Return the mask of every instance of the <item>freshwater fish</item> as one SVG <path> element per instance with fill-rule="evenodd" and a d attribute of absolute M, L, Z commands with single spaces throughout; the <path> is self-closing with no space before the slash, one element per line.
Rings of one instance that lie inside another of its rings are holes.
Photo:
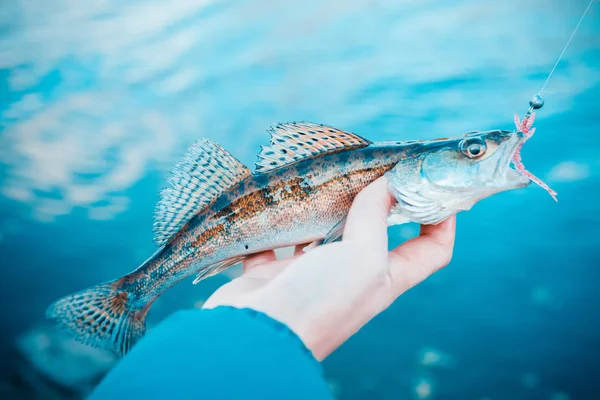
<path fill-rule="evenodd" d="M 375 179 L 385 175 L 389 182 L 389 188 L 397 200 L 389 215 L 388 224 L 393 225 L 409 222 L 435 224 L 462 210 L 468 210 L 478 201 L 493 194 L 527 186 L 531 179 L 510 167 L 526 137 L 523 131 L 496 130 L 470 133 L 456 137 L 422 141 L 372 142 L 358 135 L 320 124 L 297 122 L 272 126 L 270 143 L 260 150 L 254 173 L 217 144 L 209 140 L 201 140 L 191 147 L 183 160 L 176 166 L 156 208 L 154 228 L 158 250 L 136 270 L 120 278 L 64 297 L 49 307 L 46 316 L 85 343 L 108 349 L 119 355 L 124 355 L 145 332 L 145 320 L 149 307 L 164 291 L 183 279 L 196 274 L 195 282 L 217 273 L 260 251 L 312 242 L 314 246 L 338 240 L 342 235 L 346 216 L 356 194 Z"/>

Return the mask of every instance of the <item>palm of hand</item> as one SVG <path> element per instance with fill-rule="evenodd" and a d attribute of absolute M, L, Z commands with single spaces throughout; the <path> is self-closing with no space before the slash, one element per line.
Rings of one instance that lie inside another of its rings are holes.
<path fill-rule="evenodd" d="M 243 263 L 243 271 L 242 275 L 223 285 L 205 302 L 203 308 L 213 308 L 219 305 L 224 304 L 234 306 L 243 307 L 247 298 L 253 296 L 258 292 L 281 272 L 286 267 L 291 263 L 299 259 L 304 254 L 302 250 L 306 245 L 300 245 L 295 247 L 293 256 L 283 259 L 277 259 L 274 251 L 271 250 L 259 253 L 247 258 Z"/>
<path fill-rule="evenodd" d="M 286 324 L 297 334 L 319 359 L 323 359 L 373 317 L 386 308 L 405 291 L 411 288 L 448 263 L 451 257 L 455 230 L 455 218 L 451 217 L 437 226 L 421 226 L 421 235 L 388 252 L 387 215 L 394 201 L 387 190 L 387 180 L 380 178 L 362 191 L 356 198 L 349 213 L 342 241 L 321 246 L 306 253 L 302 250 L 306 245 L 296 246 L 293 257 L 277 260 L 273 251 L 262 252 L 248 258 L 244 263 L 242 275 L 219 289 L 205 302 L 205 308 L 227 305 L 242 308 L 246 307 L 261 311 Z"/>

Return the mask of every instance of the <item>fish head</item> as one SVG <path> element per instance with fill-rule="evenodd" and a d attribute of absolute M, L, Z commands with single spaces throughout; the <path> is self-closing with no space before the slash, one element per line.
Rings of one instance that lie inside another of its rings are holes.
<path fill-rule="evenodd" d="M 511 162 L 524 140 L 524 132 L 516 131 L 493 130 L 484 132 L 474 132 L 459 137 L 439 139 L 411 144 L 406 150 L 406 157 L 385 174 L 390 183 L 390 189 L 398 201 L 398 206 L 394 208 L 396 213 L 400 213 L 411 221 L 427 224 L 434 224 L 459 211 L 469 209 L 478 201 L 497 193 L 527 186 L 531 181 L 511 167 Z"/>

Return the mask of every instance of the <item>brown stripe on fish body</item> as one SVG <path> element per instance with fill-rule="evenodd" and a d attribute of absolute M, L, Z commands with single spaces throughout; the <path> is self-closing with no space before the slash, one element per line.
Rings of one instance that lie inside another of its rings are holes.
<path fill-rule="evenodd" d="M 207 221 L 211 232 L 213 224 L 220 225 L 225 228 L 215 235 L 202 233 L 193 244 L 205 255 L 218 251 L 224 251 L 223 258 L 232 257 L 282 245 L 288 245 L 314 239 L 311 235 L 311 230 L 318 237 L 324 236 L 333 225 L 346 215 L 356 194 L 363 188 L 395 165 L 399 156 L 389 157 L 379 149 L 380 154 L 374 154 L 370 157 L 358 154 L 347 159 L 345 164 L 336 164 L 332 157 L 319 159 L 312 166 L 312 173 L 301 177 L 297 168 L 292 166 L 287 169 L 275 171 L 267 186 L 241 196 L 217 212 Z"/>
<path fill-rule="evenodd" d="M 304 160 L 300 163 L 259 175 L 250 176 L 224 195 L 184 226 L 159 254 L 129 276 L 122 278 L 123 283 L 133 287 L 138 297 L 146 300 L 165 290 L 176 282 L 195 273 L 209 265 L 222 260 L 267 249 L 301 243 L 322 238 L 341 219 L 346 215 L 356 194 L 364 187 L 390 169 L 404 156 L 398 145 L 375 146 Z"/>
<path fill-rule="evenodd" d="M 230 222 L 234 222 L 238 219 L 244 220 L 250 216 L 268 208 L 275 206 L 281 202 L 291 199 L 298 200 L 304 200 L 309 198 L 310 191 L 303 183 L 306 181 L 300 177 L 295 177 L 288 180 L 276 182 L 264 188 L 250 193 L 233 202 L 215 214 L 215 218 L 225 217 Z"/>
<path fill-rule="evenodd" d="M 245 250 L 253 251 L 249 247 L 249 242 L 256 242 L 252 239 L 272 234 L 278 222 L 283 222 L 287 225 L 281 218 L 286 218 L 286 214 L 289 210 L 281 205 L 290 204 L 296 205 L 310 200 L 311 190 L 305 183 L 305 178 L 295 176 L 289 179 L 272 179 L 268 186 L 255 190 L 241 196 L 213 214 L 207 222 L 207 230 L 203 232 L 193 241 L 192 246 L 199 248 L 200 252 L 205 255 L 213 253 L 235 243 L 245 242 Z M 247 185 L 242 185 L 241 190 L 245 189 Z"/>
<path fill-rule="evenodd" d="M 383 174 L 394 166 L 386 165 L 357 171 L 353 171 L 335 178 L 315 188 L 325 196 L 316 196 L 322 201 L 326 199 L 322 206 L 325 207 L 333 205 L 343 211 L 344 215 L 348 212 L 355 196 L 367 185 L 383 175 Z"/>

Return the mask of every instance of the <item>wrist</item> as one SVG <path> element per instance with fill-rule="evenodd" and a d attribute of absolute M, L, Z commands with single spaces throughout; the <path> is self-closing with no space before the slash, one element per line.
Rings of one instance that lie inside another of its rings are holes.
<path fill-rule="evenodd" d="M 313 296 L 313 301 L 306 301 L 305 296 L 296 296 L 289 292 L 285 295 L 267 290 L 262 291 L 245 302 L 244 306 L 263 313 L 285 325 L 297 336 L 319 361 L 323 360 L 389 304 L 382 294 L 382 290 L 379 288 L 369 291 L 360 297 L 361 301 L 351 301 L 356 298 L 353 293 L 352 298 L 344 296 L 324 299 L 318 296 Z"/>

